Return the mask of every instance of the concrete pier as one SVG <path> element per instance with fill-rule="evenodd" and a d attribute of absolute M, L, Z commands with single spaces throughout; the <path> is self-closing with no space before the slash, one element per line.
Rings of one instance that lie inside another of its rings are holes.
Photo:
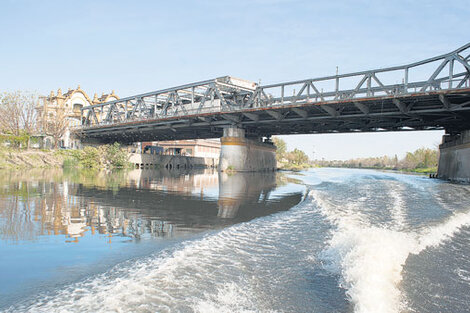
<path fill-rule="evenodd" d="M 442 143 L 439 148 L 440 150 L 440 154 L 438 168 L 438 178 L 444 179 L 452 181 L 470 183 L 470 129 L 459 133 L 449 134 L 444 135 Z"/>
<path fill-rule="evenodd" d="M 274 171 L 276 168 L 276 161 L 275 157 L 276 147 L 270 143 L 264 143 L 259 140 L 246 138 L 244 129 L 233 127 L 228 127 L 224 129 L 223 137 L 221 139 L 221 150 L 219 167 L 220 171 L 254 172 L 257 171 Z"/>

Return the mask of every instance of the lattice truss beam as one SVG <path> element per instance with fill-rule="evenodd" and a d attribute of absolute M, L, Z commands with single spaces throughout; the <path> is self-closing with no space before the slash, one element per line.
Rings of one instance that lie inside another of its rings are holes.
<path fill-rule="evenodd" d="M 409 101 L 410 97 L 421 97 L 438 92 L 470 88 L 470 43 L 460 48 L 444 55 L 405 65 L 353 73 L 262 86 L 228 76 L 148 93 L 82 108 L 82 129 L 130 123 L 136 121 L 150 121 L 163 125 L 165 121 L 178 119 L 216 125 L 229 122 L 233 124 L 250 124 L 269 123 L 295 117 L 300 120 L 335 119 L 361 114 L 371 119 L 376 117 L 415 120 L 423 119 L 416 112 L 430 115 L 439 113 L 435 107 L 413 101 Z M 445 94 L 439 94 L 440 109 L 454 112 L 442 118 L 448 119 L 458 115 L 461 110 L 468 111 L 469 101 L 454 103 L 449 100 Z M 378 101 L 383 101 L 382 106 L 377 105 Z"/>
<path fill-rule="evenodd" d="M 101 104 L 89 106 L 82 109 L 82 125 L 102 125 L 149 119 L 164 119 L 169 117 L 173 117 L 200 114 L 222 111 L 231 111 L 237 108 L 243 107 L 244 104 L 254 91 L 256 85 L 241 80 L 228 77 L 222 77 L 211 80 L 190 84 L 117 100 Z"/>
<path fill-rule="evenodd" d="M 345 100 L 375 98 L 383 96 L 396 96 L 410 94 L 425 93 L 430 91 L 468 88 L 470 76 L 470 43 L 460 48 L 447 54 L 406 65 L 346 74 L 261 86 L 257 88 L 244 107 L 266 107 L 280 105 L 334 102 Z M 330 113 L 326 106 L 326 111 Z"/>

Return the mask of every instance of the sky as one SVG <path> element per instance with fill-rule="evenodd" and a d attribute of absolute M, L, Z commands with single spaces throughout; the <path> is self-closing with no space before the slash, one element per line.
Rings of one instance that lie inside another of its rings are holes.
<path fill-rule="evenodd" d="M 337 66 L 341 73 L 405 64 L 448 52 L 466 44 L 470 39 L 470 8 L 468 1 L 403 1 L 303 1 L 271 0 L 203 1 L 36 1 L 0 0 L 0 91 L 26 90 L 45 95 L 60 88 L 64 91 L 80 85 L 90 96 L 113 90 L 121 97 L 128 96 L 226 75 L 238 77 L 265 84 L 318 77 L 335 74 Z M 403 156 L 406 152 L 422 147 L 434 147 L 441 141 L 442 131 L 420 132 L 307 135 L 282 136 L 290 149 L 301 148 L 311 157 L 330 159 L 345 159 L 370 156 L 393 155 Z"/>

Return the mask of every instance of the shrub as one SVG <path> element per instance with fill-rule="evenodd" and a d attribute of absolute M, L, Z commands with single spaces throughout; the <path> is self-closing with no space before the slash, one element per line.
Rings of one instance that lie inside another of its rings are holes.
<path fill-rule="evenodd" d="M 125 167 L 127 164 L 128 158 L 127 153 L 123 150 L 121 148 L 120 144 L 116 142 L 112 145 L 108 145 L 105 150 L 105 159 L 109 163 L 111 167 L 115 167 L 120 168 Z"/>
<path fill-rule="evenodd" d="M 96 168 L 100 166 L 100 156 L 97 149 L 93 147 L 85 147 L 82 152 L 80 158 L 80 162 L 79 160 L 80 165 L 86 168 Z"/>
<path fill-rule="evenodd" d="M 71 157 L 67 157 L 69 158 L 65 158 L 62 165 L 64 168 L 68 168 L 77 167 L 79 163 L 78 159 Z"/>

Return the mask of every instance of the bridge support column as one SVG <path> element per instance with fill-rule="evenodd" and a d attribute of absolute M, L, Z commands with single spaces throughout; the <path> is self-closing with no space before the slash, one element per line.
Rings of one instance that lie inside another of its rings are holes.
<path fill-rule="evenodd" d="M 440 154 L 438 168 L 438 178 L 459 182 L 463 182 L 470 183 L 470 129 L 459 133 L 445 134 L 443 137 L 442 143 L 439 148 L 440 150 Z"/>
<path fill-rule="evenodd" d="M 221 172 L 228 171 L 250 172 L 259 171 L 274 171 L 276 168 L 276 162 L 275 155 L 276 147 L 271 143 L 262 142 L 260 139 L 252 139 L 246 138 L 244 129 L 231 126 L 224 128 L 223 136 L 221 139 L 221 150 L 219 162 L 219 168 Z"/>

